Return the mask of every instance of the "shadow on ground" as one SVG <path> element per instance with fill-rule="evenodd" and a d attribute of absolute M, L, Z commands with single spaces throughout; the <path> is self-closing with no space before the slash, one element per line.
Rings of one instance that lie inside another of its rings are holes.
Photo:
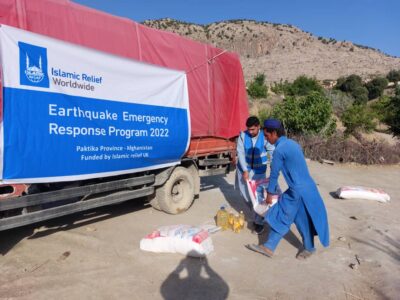
<path fill-rule="evenodd" d="M 384 253 L 390 257 L 395 260 L 400 264 L 400 243 L 385 233 L 380 230 L 376 230 L 374 231 L 383 237 L 383 242 L 370 238 L 367 240 L 363 240 L 359 238 L 353 236 L 352 239 L 357 242 L 373 248 L 379 251 Z"/>
<path fill-rule="evenodd" d="M 84 226 L 87 226 L 94 223 L 134 212 L 150 206 L 145 199 L 142 198 L 124 202 L 119 204 L 111 205 L 90 210 L 83 212 L 57 218 L 18 228 L 13 229 L 0 232 L 0 255 L 5 255 L 24 238 L 33 239 L 39 238 L 61 231 L 65 231 Z M 36 231 L 37 227 L 42 229 L 40 231 Z"/>
<path fill-rule="evenodd" d="M 207 258 L 196 258 L 188 256 L 181 260 L 181 261 L 177 267 L 166 279 L 162 284 L 160 290 L 162 297 L 167 300 L 178 299 L 211 299 L 220 300 L 228 298 L 229 290 L 228 284 L 209 266 Z"/>

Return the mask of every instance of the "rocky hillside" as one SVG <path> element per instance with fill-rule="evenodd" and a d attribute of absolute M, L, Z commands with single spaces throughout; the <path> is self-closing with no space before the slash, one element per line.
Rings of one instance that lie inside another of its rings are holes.
<path fill-rule="evenodd" d="M 144 25 L 163 30 L 170 31 L 194 40 L 212 44 L 218 47 L 239 53 L 243 67 L 246 80 L 252 79 L 258 73 L 265 73 L 269 83 L 286 79 L 290 81 L 301 75 L 311 76 L 321 80 L 332 79 L 356 73 L 366 79 L 377 74 L 385 74 L 392 69 L 400 69 L 400 59 L 386 55 L 378 50 L 355 44 L 348 41 L 340 41 L 315 36 L 291 25 L 277 24 L 244 20 L 236 20 L 212 23 L 204 26 L 167 19 L 145 21 Z"/>

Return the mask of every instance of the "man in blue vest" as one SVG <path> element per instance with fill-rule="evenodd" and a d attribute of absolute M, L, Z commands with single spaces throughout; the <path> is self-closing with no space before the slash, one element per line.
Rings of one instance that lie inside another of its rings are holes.
<path fill-rule="evenodd" d="M 247 180 L 257 180 L 266 178 L 267 164 L 269 156 L 272 157 L 272 153 L 274 149 L 274 146 L 268 143 L 263 134 L 260 128 L 260 122 L 258 118 L 254 116 L 252 116 L 247 119 L 246 124 L 247 130 L 240 133 L 238 140 L 237 147 L 238 160 L 237 167 L 237 173 L 235 185 L 238 187 L 242 195 L 248 204 L 251 205 L 249 193 L 247 186 Z M 261 234 L 264 229 L 264 219 L 254 212 L 254 230 L 257 234 Z"/>
<path fill-rule="evenodd" d="M 265 217 L 266 222 L 270 225 L 270 231 L 266 242 L 262 245 L 251 244 L 246 247 L 271 258 L 279 242 L 282 238 L 290 229 L 291 224 L 295 224 L 302 238 L 304 249 L 299 252 L 296 257 L 299 259 L 305 259 L 312 255 L 315 251 L 314 242 L 314 236 L 318 235 L 320 241 L 323 246 L 329 247 L 329 230 L 326 210 L 322 199 L 315 183 L 309 173 L 301 147 L 294 141 L 285 137 L 285 130 L 281 122 L 275 119 L 269 119 L 264 122 L 264 134 L 267 140 L 275 146 L 274 155 L 271 165 L 271 171 L 266 200 L 267 203 L 272 203 L 272 195 L 277 194 L 278 178 L 280 172 L 282 172 L 288 187 L 275 205 L 270 208 Z"/>

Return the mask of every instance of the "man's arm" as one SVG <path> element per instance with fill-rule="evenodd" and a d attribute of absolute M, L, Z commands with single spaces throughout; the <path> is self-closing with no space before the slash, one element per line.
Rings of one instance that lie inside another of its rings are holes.
<path fill-rule="evenodd" d="M 280 151 L 275 151 L 271 166 L 271 171 L 269 180 L 268 189 L 267 190 L 268 194 L 277 194 L 278 179 L 279 175 L 280 172 L 283 166 L 283 155 Z"/>
<path fill-rule="evenodd" d="M 237 149 L 238 163 L 243 171 L 243 176 L 245 180 L 248 180 L 248 170 L 245 155 L 244 145 L 243 136 L 243 132 L 241 132 L 238 138 L 237 145 Z"/>

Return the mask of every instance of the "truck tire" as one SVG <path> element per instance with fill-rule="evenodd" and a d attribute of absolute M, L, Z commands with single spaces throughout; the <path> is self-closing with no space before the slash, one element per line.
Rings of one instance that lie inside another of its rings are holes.
<path fill-rule="evenodd" d="M 163 211 L 170 214 L 178 214 L 186 211 L 191 205 L 194 199 L 195 189 L 194 180 L 190 171 L 183 167 L 176 167 L 169 178 L 162 187 L 157 188 L 156 193 L 156 197 L 158 204 Z"/>
<path fill-rule="evenodd" d="M 160 211 L 162 210 L 158 202 L 158 200 L 155 194 L 154 192 L 154 194 L 147 196 L 147 200 L 151 206 L 155 209 Z"/>

